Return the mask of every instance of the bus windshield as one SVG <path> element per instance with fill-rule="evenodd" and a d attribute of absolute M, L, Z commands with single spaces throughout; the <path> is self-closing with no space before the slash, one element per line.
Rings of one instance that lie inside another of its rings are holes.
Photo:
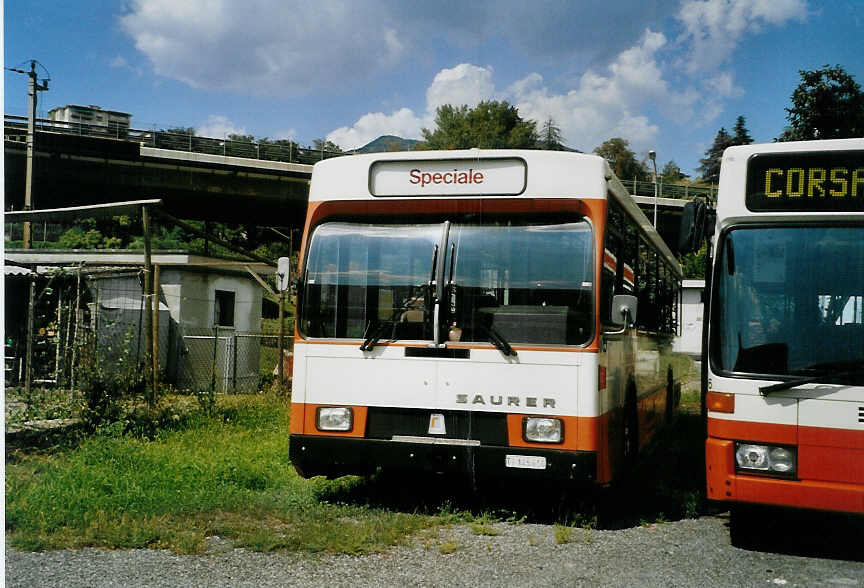
<path fill-rule="evenodd" d="M 364 338 L 373 329 L 379 328 L 382 340 L 435 340 L 434 324 L 441 328 L 438 339 L 443 342 L 490 342 L 490 330 L 510 343 L 580 345 L 589 342 L 593 332 L 593 237 L 590 224 L 582 217 L 561 214 L 554 218 L 457 218 L 432 222 L 402 223 L 326 222 L 315 228 L 310 241 L 298 323 L 302 334 L 312 337 L 339 338 Z"/>
<path fill-rule="evenodd" d="M 858 383 L 864 373 L 864 228 L 815 226 L 767 227 L 733 229 L 725 235 L 715 278 L 715 311 L 712 320 L 712 360 L 718 369 L 728 372 L 789 376 L 816 376 L 841 372 Z"/>

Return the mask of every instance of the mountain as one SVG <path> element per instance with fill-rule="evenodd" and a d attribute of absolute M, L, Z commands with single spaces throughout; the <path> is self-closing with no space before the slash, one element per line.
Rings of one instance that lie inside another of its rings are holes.
<path fill-rule="evenodd" d="M 389 135 L 385 135 L 379 137 L 358 149 L 354 152 L 361 153 L 374 153 L 398 151 L 412 151 L 420 141 L 411 139 L 405 139 L 400 137 Z"/>

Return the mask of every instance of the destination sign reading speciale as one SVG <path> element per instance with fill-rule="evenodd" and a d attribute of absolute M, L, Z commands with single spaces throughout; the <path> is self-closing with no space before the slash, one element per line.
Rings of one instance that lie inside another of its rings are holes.
<path fill-rule="evenodd" d="M 792 152 L 753 155 L 748 162 L 745 204 L 749 210 L 757 212 L 783 211 L 794 212 L 864 211 L 864 151 L 852 151 Z"/>
<path fill-rule="evenodd" d="M 500 195 L 507 196 L 518 195 L 525 191 L 527 169 L 524 159 L 511 157 L 441 160 L 416 160 L 378 161 L 371 166 L 369 186 L 371 195 L 379 197 Z"/>

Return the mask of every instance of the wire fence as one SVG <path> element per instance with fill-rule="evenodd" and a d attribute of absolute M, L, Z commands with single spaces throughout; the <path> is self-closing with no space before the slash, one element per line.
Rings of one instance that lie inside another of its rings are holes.
<path fill-rule="evenodd" d="M 301 147 L 291 141 L 274 142 L 264 141 L 235 141 L 225 138 L 200 137 L 191 133 L 175 131 L 135 129 L 117 125 L 106 125 L 36 119 L 35 124 L 36 131 L 134 141 L 146 147 L 150 147 L 198 153 L 293 163 L 313 164 L 319 160 L 350 154 L 307 147 Z M 4 118 L 6 130 L 5 141 L 24 143 L 26 135 L 27 118 L 8 114 Z"/>
<path fill-rule="evenodd" d="M 717 186 L 700 186 L 689 184 L 676 184 L 664 183 L 661 177 L 656 187 L 658 197 L 663 198 L 690 200 L 698 198 L 707 198 L 710 203 L 716 201 L 717 191 Z M 628 190 L 631 195 L 639 196 L 652 197 L 655 195 L 655 183 L 651 181 L 638 181 L 634 179 L 632 180 L 622 180 L 622 183 Z"/>
<path fill-rule="evenodd" d="M 51 275 L 23 275 L 6 279 L 7 293 L 15 307 L 26 305 L 26 293 L 31 280 L 35 281 L 36 297 L 32 338 L 32 385 L 73 391 L 85 373 L 94 369 L 96 364 L 113 371 L 133 369 L 141 373 L 152 368 L 152 351 L 148 346 L 147 327 L 148 297 L 144 296 L 141 270 L 82 275 L 73 271 L 58 271 Z M 161 294 L 150 324 L 158 353 L 159 385 L 183 393 L 231 394 L 254 393 L 268 389 L 275 383 L 278 372 L 279 338 L 276 334 L 222 327 L 193 327 L 180 325 L 166 302 L 169 297 Z M 7 312 L 5 351 L 5 384 L 8 389 L 22 387 L 25 378 L 27 329 L 25 321 L 11 321 Z M 208 300 L 186 300 L 201 309 L 199 317 L 207 315 Z M 290 339 L 283 338 L 283 365 L 288 366 Z M 293 324 L 286 319 L 285 333 L 292 332 Z M 289 374 L 286 366 L 283 374 L 287 383 Z"/>

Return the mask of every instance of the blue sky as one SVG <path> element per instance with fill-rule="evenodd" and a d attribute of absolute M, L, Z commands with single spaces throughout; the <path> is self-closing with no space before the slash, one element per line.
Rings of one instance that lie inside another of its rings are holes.
<path fill-rule="evenodd" d="M 195 127 L 201 135 L 218 136 L 233 132 L 272 138 L 292 138 L 304 146 L 325 137 L 346 149 L 358 147 L 384 133 L 419 139 L 420 129 L 433 127 L 435 107 L 447 103 L 472 105 L 483 99 L 507 100 L 518 107 L 523 118 L 555 120 L 569 146 L 588 152 L 610 137 L 625 137 L 640 158 L 653 148 L 661 165 L 672 159 L 687 173 L 693 173 L 721 125 L 729 129 L 742 114 L 755 141 L 770 141 L 783 130 L 790 95 L 800 80 L 798 70 L 839 64 L 864 86 L 864 0 L 633 0 L 599 3 L 594 0 L 444 0 L 436 1 L 383 0 L 305 1 L 283 0 L 75 0 L 6 0 L 4 10 L 4 60 L 8 68 L 36 58 L 51 74 L 50 91 L 40 94 L 39 115 L 64 104 L 92 104 L 133 114 L 133 128 Z M 4 71 L 5 113 L 26 115 L 26 76 Z"/>

